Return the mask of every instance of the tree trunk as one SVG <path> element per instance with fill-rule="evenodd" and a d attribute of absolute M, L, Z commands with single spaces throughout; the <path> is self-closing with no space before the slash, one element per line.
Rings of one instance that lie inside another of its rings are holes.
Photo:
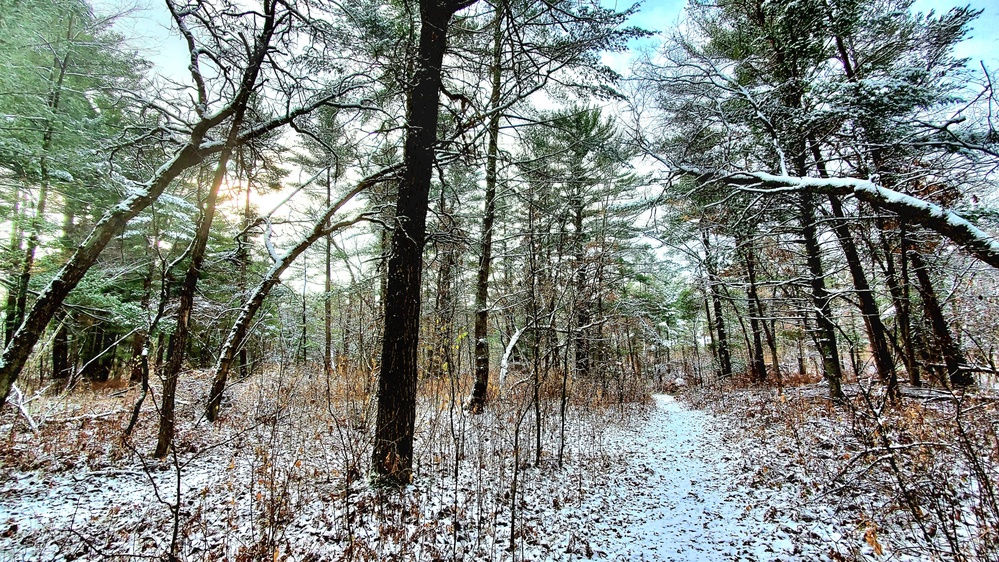
<path fill-rule="evenodd" d="M 571 203 L 572 216 L 574 231 L 574 259 L 575 271 L 573 276 L 574 292 L 574 303 L 576 327 L 575 332 L 575 372 L 578 377 L 584 378 L 589 375 L 590 369 L 589 324 L 591 320 L 588 295 L 586 290 L 587 274 L 583 240 L 583 224 L 584 206 L 581 195 L 576 195 Z"/>
<path fill-rule="evenodd" d="M 301 331 L 299 339 L 299 351 L 296 355 L 298 364 L 303 365 L 307 362 L 308 352 L 308 321 L 307 298 L 308 282 L 307 255 L 303 255 L 303 271 L 302 300 L 301 313 L 300 317 L 301 323 Z"/>
<path fill-rule="evenodd" d="M 713 315 L 711 311 L 710 302 L 708 295 L 709 292 L 705 292 L 703 303 L 710 341 L 711 354 L 713 361 L 718 367 L 714 372 L 715 379 L 720 378 L 720 363 L 718 351 L 718 346 Z"/>
<path fill-rule="evenodd" d="M 420 314 L 423 253 L 439 111 L 439 94 L 442 82 L 441 66 L 447 42 L 447 33 L 451 18 L 461 5 L 454 1 L 420 0 L 421 31 L 407 110 L 407 132 L 403 156 L 404 171 L 398 187 L 395 229 L 389 261 L 380 373 L 378 386 L 375 436 L 371 467 L 377 479 L 390 483 L 409 483 L 412 477 L 413 441 L 416 411 L 417 360 Z"/>
<path fill-rule="evenodd" d="M 964 360 L 962 353 L 953 338 L 943 314 L 941 306 L 929 276 L 928 269 L 922 257 L 917 251 L 913 250 L 908 255 L 918 282 L 918 289 L 923 302 L 924 310 L 932 328 L 943 358 L 950 384 L 955 387 L 965 387 L 974 384 L 974 380 L 970 372 L 962 367 Z"/>
<path fill-rule="evenodd" d="M 750 239 L 746 239 L 739 244 L 741 248 L 747 272 L 747 290 L 748 311 L 752 335 L 751 362 L 751 368 L 752 378 L 759 383 L 765 381 L 767 372 L 765 367 L 761 324 L 762 318 L 762 312 L 759 308 L 760 301 L 757 292 L 757 284 L 755 266 L 755 249 Z"/>
<path fill-rule="evenodd" d="M 68 317 L 65 312 L 61 312 L 55 319 L 56 329 L 57 330 L 52 339 L 52 377 L 59 380 L 68 378 L 73 374 L 72 364 L 70 360 L 70 353 L 69 330 L 66 324 Z"/>
<path fill-rule="evenodd" d="M 174 411 L 177 382 L 187 348 L 190 325 L 190 318 L 193 308 L 195 292 L 205 257 L 209 235 L 215 213 L 218 194 L 227 172 L 228 162 L 236 146 L 246 107 L 244 103 L 236 112 L 230 125 L 225 145 L 220 154 L 192 244 L 190 262 L 179 295 L 176 326 L 170 341 L 170 346 L 163 372 L 163 389 L 161 399 L 159 431 L 154 456 L 158 458 L 164 458 L 172 444 L 174 432 Z M 268 20 L 267 26 L 273 26 L 273 14 Z"/>
<path fill-rule="evenodd" d="M 815 221 L 815 210 L 814 195 L 807 191 L 799 194 L 799 207 L 802 235 L 806 252 L 806 257 L 809 273 L 812 298 L 816 315 L 816 341 L 822 360 L 823 375 L 829 385 L 830 398 L 839 399 L 844 396 L 841 388 L 842 370 L 838 350 L 834 324 L 831 317 L 830 296 L 826 290 Z"/>
<path fill-rule="evenodd" d="M 453 372 L 453 359 L 451 349 L 453 340 L 454 309 L 453 290 L 454 280 L 457 273 L 456 253 L 452 240 L 457 231 L 444 201 L 441 201 L 441 215 L 446 216 L 445 239 L 439 245 L 440 249 L 438 253 L 439 264 L 436 287 L 434 309 L 435 310 L 432 328 L 432 340 L 427 370 L 429 376 L 445 376 Z"/>
<path fill-rule="evenodd" d="M 853 197 L 878 209 L 890 211 L 898 215 L 900 220 L 925 227 L 949 239 L 964 250 L 993 267 L 999 269 L 999 243 L 988 234 L 957 214 L 938 205 L 879 185 L 871 181 L 853 178 L 825 178 L 803 177 L 803 173 L 797 177 L 774 175 L 755 171 L 728 175 L 724 181 L 735 186 L 745 185 L 753 188 L 785 193 L 789 190 L 795 191 L 828 194 Z M 698 181 L 707 181 L 710 176 L 700 175 Z"/>
<path fill-rule="evenodd" d="M 16 306 L 17 292 L 13 289 L 16 285 L 20 269 L 20 263 L 23 256 L 23 232 L 22 223 L 24 219 L 21 213 L 21 200 L 22 194 L 20 182 L 14 182 L 14 190 L 12 201 L 9 250 L 10 260 L 10 267 L 7 273 L 8 287 L 4 309 L 5 314 L 4 321 L 4 346 L 9 343 L 19 324 L 14 313 Z"/>
<path fill-rule="evenodd" d="M 44 218 L 49 188 L 47 174 L 45 168 L 44 156 L 42 162 L 42 181 L 39 189 L 39 193 L 34 216 L 31 221 L 27 244 L 20 262 L 20 270 L 14 287 L 12 291 L 14 295 L 14 307 L 12 312 L 7 312 L 10 316 L 10 325 L 16 327 L 21 325 L 24 319 L 27 308 L 27 298 L 29 290 L 29 285 L 39 240 L 40 231 Z"/>
<path fill-rule="evenodd" d="M 46 206 L 50 185 L 50 179 L 48 169 L 48 156 L 54 137 L 54 125 L 51 119 L 46 119 L 43 135 L 39 165 L 40 182 L 35 214 L 31 222 L 26 246 L 23 257 L 20 261 L 21 268 L 14 287 L 13 315 L 8 309 L 9 327 L 17 328 L 24 320 L 27 309 L 27 295 L 42 224 L 45 219 Z M 60 59 L 55 58 L 54 65 L 55 81 L 48 95 L 47 106 L 53 116 L 58 113 L 62 96 L 62 90 L 69 61 L 69 52 Z M 69 19 L 70 30 L 66 33 L 72 33 L 73 19 Z"/>
<path fill-rule="evenodd" d="M 852 278 L 860 309 L 871 346 L 877 371 L 881 382 L 887 386 L 888 393 L 893 399 L 899 397 L 898 381 L 893 358 L 889 349 L 886 331 L 880 317 L 880 312 L 860 261 L 860 257 L 849 229 L 845 222 L 845 217 L 840 199 L 834 196 L 828 196 L 834 218 L 833 227 L 842 249 Z"/>
<path fill-rule="evenodd" d="M 324 337 L 323 358 L 324 378 L 328 386 L 333 375 L 332 340 L 332 242 L 331 235 L 326 235 L 325 240 L 324 301 Z M 332 185 L 330 168 L 326 170 L 326 207 L 328 208 L 332 205 L 331 194 Z M 240 352 L 241 369 L 245 369 L 245 346 L 242 346 Z"/>
<path fill-rule="evenodd" d="M 489 107 L 492 112 L 489 118 L 485 176 L 485 201 L 481 233 L 480 256 L 476 280 L 474 336 L 475 355 L 474 370 L 474 384 L 468 403 L 469 411 L 475 413 L 481 412 L 486 400 L 488 386 L 490 365 L 488 338 L 488 325 L 489 315 L 488 292 L 492 253 L 492 241 L 495 213 L 500 115 L 498 109 L 500 102 L 502 74 L 502 42 L 503 0 L 496 2 L 493 33 L 492 87 Z"/>
<path fill-rule="evenodd" d="M 78 376 L 82 379 L 100 382 L 105 382 L 109 380 L 114 366 L 116 345 L 116 332 L 106 330 L 104 324 L 99 320 L 94 323 L 91 333 L 87 335 L 85 341 L 82 345 L 81 356 L 82 365 Z"/>
<path fill-rule="evenodd" d="M 247 172 L 247 181 L 244 204 L 243 217 L 244 236 L 239 240 L 239 265 L 240 269 L 239 288 L 241 298 L 246 299 L 248 291 L 248 271 L 250 264 L 250 255 L 248 235 L 247 229 L 251 226 L 252 219 L 250 201 L 252 188 L 249 175 Z M 244 380 L 249 376 L 246 346 L 241 346 L 238 355 L 238 370 L 240 379 Z M 327 199 L 329 199 L 329 177 L 327 177 Z M 329 273 L 328 260 L 329 248 L 327 246 L 327 277 Z"/>
<path fill-rule="evenodd" d="M 921 366 L 916 356 L 912 326 L 911 305 L 909 286 L 908 261 L 906 257 L 908 244 L 906 229 L 904 224 L 900 224 L 900 255 L 899 268 L 896 270 L 894 253 L 890 247 L 885 231 L 886 227 L 884 220 L 878 216 L 875 222 L 884 258 L 886 282 L 890 292 L 895 310 L 896 322 L 898 337 L 901 341 L 901 349 L 899 353 L 904 359 L 906 369 L 910 384 L 917 387 L 921 386 Z"/>
<path fill-rule="evenodd" d="M 728 336 L 725 324 L 719 286 L 721 282 L 717 270 L 717 262 L 710 246 L 709 234 L 706 230 L 702 230 L 701 234 L 705 252 L 705 265 L 708 275 L 710 299 L 713 307 L 714 315 L 714 332 L 717 336 L 716 347 L 719 364 L 719 373 L 722 378 L 726 378 L 732 375 L 731 358 L 728 340 Z"/>
<path fill-rule="evenodd" d="M 847 224 L 840 199 L 834 195 L 827 195 L 834 216 L 833 229 L 839 241 L 851 275 L 874 358 L 877 372 L 882 383 L 886 385 L 889 397 L 896 400 L 899 396 L 898 382 L 894 362 L 889 350 L 886 332 L 880 316 L 880 312 L 862 266 L 855 242 Z M 818 144 L 813 138 L 809 137 L 808 142 L 817 169 L 821 178 L 829 178 Z"/>
<path fill-rule="evenodd" d="M 174 432 L 174 412 L 177 384 L 187 349 L 187 345 L 190 334 L 190 323 L 195 294 L 205 257 L 211 226 L 215 215 L 218 192 L 225 178 L 228 162 L 239 123 L 234 123 L 230 131 L 227 147 L 220 156 L 192 244 L 190 261 L 179 294 L 179 300 L 176 316 L 176 323 L 162 376 L 163 380 L 163 388 L 161 398 L 159 431 L 154 456 L 158 458 L 164 458 L 172 444 Z"/>

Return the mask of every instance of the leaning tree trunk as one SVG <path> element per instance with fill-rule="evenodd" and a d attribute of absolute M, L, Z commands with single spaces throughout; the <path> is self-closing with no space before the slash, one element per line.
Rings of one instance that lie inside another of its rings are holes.
<path fill-rule="evenodd" d="M 829 393 L 832 398 L 838 399 L 843 397 L 841 386 L 842 370 L 837 347 L 836 329 L 831 316 L 830 296 L 826 289 L 815 220 L 815 209 L 814 196 L 806 191 L 799 194 L 799 207 L 802 235 L 806 252 L 806 259 L 809 272 L 809 279 L 816 317 L 817 345 L 822 359 L 823 375 L 829 385 Z"/>
<path fill-rule="evenodd" d="M 407 132 L 403 155 L 404 171 L 398 187 L 395 229 L 388 266 L 384 325 L 372 465 L 376 477 L 390 483 L 406 483 L 411 481 L 416 407 L 417 363 L 423 257 L 430 186 L 433 168 L 439 109 L 439 94 L 442 83 L 441 67 L 447 41 L 447 32 L 452 16 L 463 4 L 453 0 L 420 0 L 421 31 L 407 113 Z"/>
<path fill-rule="evenodd" d="M 164 458 L 172 444 L 174 433 L 174 413 L 177 383 L 186 353 L 187 345 L 190 334 L 190 322 L 197 285 L 200 278 L 206 252 L 208 239 L 215 213 L 218 194 L 226 174 L 228 162 L 240 123 L 234 122 L 231 128 L 226 148 L 220 156 L 192 245 L 190 261 L 182 285 L 178 294 L 179 300 L 176 315 L 176 323 L 163 372 L 163 388 L 161 397 L 159 430 L 154 456 L 158 458 Z"/>
<path fill-rule="evenodd" d="M 943 358 L 950 384 L 956 387 L 965 387 L 974 384 L 974 380 L 970 372 L 962 367 L 964 360 L 961 350 L 955 341 L 949 329 L 938 298 L 931 282 L 927 266 L 922 257 L 916 250 L 909 252 L 908 256 L 913 266 L 913 271 L 916 276 L 918 284 L 918 290 L 922 299 L 924 310 L 932 328 Z"/>
<path fill-rule="evenodd" d="M 351 191 L 335 203 L 327 208 L 323 215 L 314 225 L 310 233 L 284 254 L 277 259 L 244 303 L 235 322 L 225 339 L 214 369 L 214 379 L 206 410 L 206 418 L 214 423 L 218 418 L 229 371 L 243 345 L 250 324 L 272 288 L 279 283 L 281 274 L 304 252 L 313 244 L 324 237 L 328 238 L 331 234 L 367 218 L 368 214 L 362 214 L 353 219 L 327 225 L 331 218 L 356 195 L 372 185 L 389 177 L 397 169 L 393 166 L 385 169 L 363 180 Z"/>
<path fill-rule="evenodd" d="M 879 309 L 860 261 L 860 257 L 850 230 L 846 223 L 842 205 L 838 197 L 829 195 L 829 199 L 834 219 L 833 228 L 842 248 L 852 278 L 868 337 L 872 347 L 876 369 L 880 379 L 887 387 L 888 395 L 893 398 L 897 398 L 899 394 L 897 375 L 893 359 L 888 346 L 887 333 L 881 319 Z"/>
<path fill-rule="evenodd" d="M 829 194 L 828 198 L 834 218 L 833 229 L 838 239 L 852 277 L 868 337 L 870 341 L 879 378 L 887 387 L 888 395 L 894 399 L 899 395 L 898 382 L 894 362 L 889 350 L 886 331 L 880 317 L 880 312 L 862 266 L 855 242 L 847 224 L 841 201 L 837 196 Z M 810 136 L 807 141 L 817 169 L 821 178 L 829 177 L 820 149 L 815 139 Z"/>

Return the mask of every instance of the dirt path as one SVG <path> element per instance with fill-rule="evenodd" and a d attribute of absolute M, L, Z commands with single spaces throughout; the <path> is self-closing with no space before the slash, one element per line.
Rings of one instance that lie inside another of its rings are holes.
<path fill-rule="evenodd" d="M 829 543 L 838 540 L 837 534 L 812 515 L 804 515 L 811 523 L 801 524 L 800 491 L 787 488 L 777 490 L 749 487 L 758 465 L 734 444 L 725 444 L 711 425 L 720 421 L 705 412 L 688 409 L 670 396 L 655 396 L 656 406 L 646 420 L 616 435 L 608 435 L 609 446 L 625 461 L 609 473 L 606 489 L 596 493 L 593 502 L 583 508 L 592 515 L 586 534 L 593 551 L 612 560 L 667 560 L 671 561 L 738 560 L 828 560 Z"/>

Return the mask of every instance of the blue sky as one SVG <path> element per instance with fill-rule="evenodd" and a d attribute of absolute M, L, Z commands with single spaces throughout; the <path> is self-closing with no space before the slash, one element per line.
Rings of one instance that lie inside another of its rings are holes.
<path fill-rule="evenodd" d="M 983 0 L 964 2 L 952 0 L 916 0 L 913 6 L 914 11 L 926 13 L 932 10 L 938 14 L 945 12 L 953 7 L 969 5 L 977 9 L 984 9 L 983 13 L 975 20 L 970 38 L 959 45 L 956 52 L 959 56 L 972 58 L 971 64 L 977 67 L 977 61 L 984 60 L 990 70 L 999 67 L 999 6 Z M 686 0 L 647 0 L 642 3 L 641 13 L 633 20 L 634 24 L 653 31 L 658 31 L 668 28 L 677 22 L 686 4 Z M 626 7 L 630 4 L 617 0 L 603 3 L 609 6 Z"/>
<path fill-rule="evenodd" d="M 184 76 L 187 63 L 185 45 L 169 31 L 170 19 L 162 0 L 93 0 L 98 13 L 108 13 L 134 7 L 133 12 L 119 21 L 119 29 L 128 36 L 136 38 L 133 44 L 166 75 Z M 953 7 L 969 4 L 985 11 L 973 24 L 971 38 L 958 46 L 957 54 L 971 59 L 972 66 L 978 66 L 978 61 L 982 60 L 990 70 L 999 68 L 999 9 L 983 0 L 964 2 L 949 0 L 915 0 L 914 9 L 925 13 L 931 10 L 941 13 Z M 634 19 L 633 24 L 655 31 L 666 29 L 677 22 L 685 5 L 686 0 L 648 0 L 642 3 L 642 10 Z M 614 66 L 623 70 L 627 65 L 624 55 L 610 57 L 614 59 Z M 603 3 L 621 8 L 629 6 L 630 2 L 610 0 Z"/>

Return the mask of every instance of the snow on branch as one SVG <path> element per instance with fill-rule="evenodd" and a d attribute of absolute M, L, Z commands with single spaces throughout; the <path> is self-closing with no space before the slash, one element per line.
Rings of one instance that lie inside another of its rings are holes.
<path fill-rule="evenodd" d="M 894 212 L 903 220 L 928 228 L 949 239 L 979 259 L 999 270 L 999 241 L 957 214 L 933 203 L 880 186 L 868 180 L 849 178 L 819 178 L 776 175 L 760 172 L 738 172 L 724 176 L 717 176 L 709 174 L 699 174 L 701 181 L 719 181 L 736 186 L 745 191 L 764 193 L 796 192 L 804 190 L 830 195 L 851 196 L 876 208 Z"/>

